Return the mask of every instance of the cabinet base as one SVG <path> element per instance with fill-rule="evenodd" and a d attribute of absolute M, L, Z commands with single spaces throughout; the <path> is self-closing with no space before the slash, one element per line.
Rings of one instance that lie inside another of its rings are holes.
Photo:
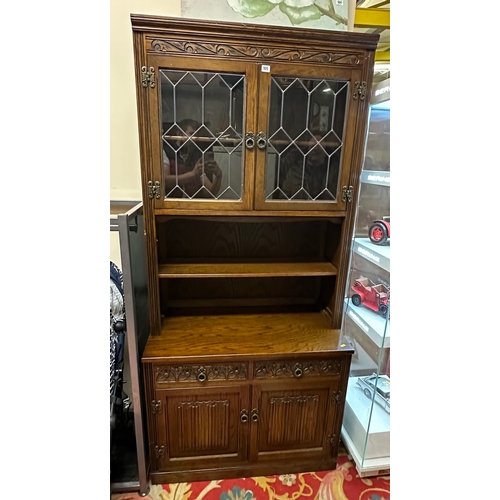
<path fill-rule="evenodd" d="M 363 478 L 367 477 L 382 476 L 390 475 L 390 456 L 367 459 L 363 460 L 352 440 L 346 431 L 343 426 L 341 437 L 347 451 L 349 459 L 354 461 L 359 477 Z"/>
<path fill-rule="evenodd" d="M 243 465 L 232 467 L 221 467 L 214 469 L 209 469 L 185 471 L 153 472 L 150 474 L 152 484 L 164 484 L 215 480 L 224 479 L 233 479 L 249 477 L 265 476 L 298 473 L 335 470 L 337 465 L 337 460 L 332 460 L 327 462 L 311 462 L 299 464 L 261 464 Z"/>

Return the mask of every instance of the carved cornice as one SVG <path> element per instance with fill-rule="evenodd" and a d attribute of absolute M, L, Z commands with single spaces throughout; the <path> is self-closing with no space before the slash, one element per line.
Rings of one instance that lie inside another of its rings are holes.
<path fill-rule="evenodd" d="M 158 366 L 155 370 L 155 378 L 157 383 L 188 382 L 211 380 L 243 380 L 247 379 L 248 370 L 246 363 L 234 363 L 232 364 L 196 365 L 174 366 Z"/>
<path fill-rule="evenodd" d="M 314 62 L 321 63 L 333 63 L 354 66 L 359 64 L 361 59 L 362 55 L 345 52 L 333 52 L 307 49 L 303 50 L 280 48 L 261 47 L 256 45 L 228 44 L 154 38 L 151 42 L 151 48 L 154 52 L 200 55 L 206 55 L 237 58 L 270 60 Z"/>
<path fill-rule="evenodd" d="M 289 377 L 299 378 L 304 376 L 339 375 L 341 364 L 339 360 L 322 360 L 307 362 L 302 362 L 298 363 L 294 361 L 276 362 L 256 362 L 254 375 L 256 379 L 271 378 L 291 378 Z"/>

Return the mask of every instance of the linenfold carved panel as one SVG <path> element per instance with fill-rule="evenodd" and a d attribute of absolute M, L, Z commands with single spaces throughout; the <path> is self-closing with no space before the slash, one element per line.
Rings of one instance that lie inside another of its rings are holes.
<path fill-rule="evenodd" d="M 156 367 L 155 372 L 155 378 L 157 383 L 188 382 L 218 380 L 246 380 L 248 371 L 246 363 L 234 363 L 232 364 L 196 365 L 160 366 Z"/>
<path fill-rule="evenodd" d="M 181 402 L 177 407 L 177 420 L 182 423 L 182 427 L 177 434 L 178 444 L 178 449 L 182 452 L 190 452 L 213 449 L 227 448 L 229 441 L 229 410 L 230 406 L 228 400 L 217 400 L 213 401 L 203 401 Z M 205 433 L 200 431 L 206 428 L 209 427 Z"/>
<path fill-rule="evenodd" d="M 272 397 L 270 400 L 268 442 L 272 444 L 293 445 L 299 443 L 312 443 L 316 434 L 316 424 L 318 417 L 318 411 L 320 399 L 318 395 L 298 395 L 296 396 Z M 298 421 L 301 425 L 295 425 Z"/>
<path fill-rule="evenodd" d="M 298 363 L 294 361 L 276 362 L 255 362 L 254 376 L 256 379 L 271 378 L 285 378 L 292 377 L 299 378 L 304 376 L 339 375 L 341 364 L 339 360 L 319 360 L 321 361 L 302 362 Z M 300 375 L 298 375 L 298 368 L 300 371 Z"/>
<path fill-rule="evenodd" d="M 156 38 L 151 40 L 151 49 L 156 52 L 175 53 L 199 55 L 207 55 L 226 56 L 251 59 L 280 60 L 290 61 L 292 60 L 308 62 L 333 63 L 355 66 L 360 63 L 361 54 L 357 54 L 342 52 L 330 52 L 310 50 L 299 50 L 295 49 L 263 47 L 254 45 L 224 44 L 181 40 L 161 39 Z"/>

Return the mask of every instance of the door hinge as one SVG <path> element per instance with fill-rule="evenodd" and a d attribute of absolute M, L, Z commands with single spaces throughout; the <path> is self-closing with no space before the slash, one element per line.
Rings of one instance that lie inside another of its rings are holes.
<path fill-rule="evenodd" d="M 152 406 L 152 413 L 155 414 L 161 414 L 162 412 L 162 404 L 161 400 L 155 401 L 154 399 L 151 404 Z"/>
<path fill-rule="evenodd" d="M 366 96 L 366 93 L 367 85 L 365 81 L 361 82 L 357 81 L 354 84 L 355 89 L 353 95 L 353 100 L 357 100 L 359 96 L 359 100 L 364 100 Z"/>
<path fill-rule="evenodd" d="M 337 448 L 338 444 L 338 440 L 336 435 L 334 434 L 329 436 L 328 435 L 328 439 L 330 447 L 331 454 L 333 457 L 336 453 Z"/>
<path fill-rule="evenodd" d="M 153 199 L 155 197 L 156 199 L 160 199 L 160 182 L 158 181 L 148 181 L 147 185 L 148 187 L 148 195 L 149 199 Z"/>
<path fill-rule="evenodd" d="M 164 446 L 155 446 L 155 450 L 156 458 L 164 458 Z"/>
<path fill-rule="evenodd" d="M 333 391 L 332 396 L 332 402 L 335 404 L 339 404 L 342 400 L 342 391 Z"/>
<path fill-rule="evenodd" d="M 342 201 L 344 202 L 349 201 L 347 202 L 352 202 L 353 196 L 353 186 L 348 186 L 350 187 L 344 186 L 343 185 L 342 192 Z"/>
<path fill-rule="evenodd" d="M 148 72 L 146 65 L 141 68 L 141 77 L 142 85 L 143 87 L 147 87 L 149 81 L 149 87 L 154 88 L 156 83 L 155 80 L 155 72 L 154 67 L 150 67 Z"/>

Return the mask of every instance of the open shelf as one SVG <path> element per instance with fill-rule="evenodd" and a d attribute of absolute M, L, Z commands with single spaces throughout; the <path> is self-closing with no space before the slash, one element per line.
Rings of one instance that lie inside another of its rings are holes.
<path fill-rule="evenodd" d="M 329 262 L 262 263 L 261 263 L 219 263 L 215 265 L 212 263 L 168 263 L 159 265 L 159 278 L 222 278 L 267 277 L 308 276 L 333 276 L 337 274 L 337 269 Z"/>
<path fill-rule="evenodd" d="M 353 248 L 354 252 L 380 267 L 386 271 L 390 272 L 390 245 L 382 246 L 373 244 L 369 238 L 355 238 L 354 241 Z"/>
<path fill-rule="evenodd" d="M 310 352 L 331 352 L 339 350 L 339 330 L 333 330 L 324 312 L 305 312 L 307 313 L 265 314 L 240 314 L 166 317 L 163 322 L 161 336 L 150 336 L 142 358 L 145 361 L 151 361 L 168 355 L 169 359 L 188 356 L 204 358 L 208 356 L 235 356 L 252 357 Z M 345 350 L 351 351 L 350 347 Z"/>
<path fill-rule="evenodd" d="M 350 300 L 346 298 L 344 301 L 344 311 L 379 348 L 390 348 L 390 320 L 388 321 L 380 315 L 366 307 L 362 306 L 359 307 L 353 306 Z"/>

